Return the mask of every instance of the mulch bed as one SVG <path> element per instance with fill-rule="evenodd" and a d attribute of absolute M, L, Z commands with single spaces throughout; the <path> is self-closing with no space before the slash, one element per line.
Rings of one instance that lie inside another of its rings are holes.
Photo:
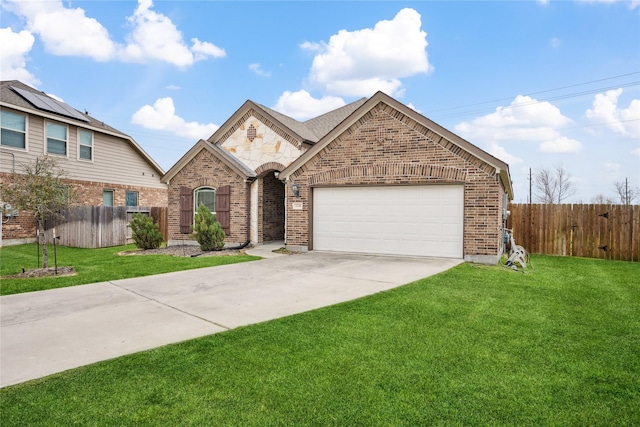
<path fill-rule="evenodd" d="M 68 266 L 62 267 L 57 267 L 57 271 L 55 268 L 46 268 L 48 269 L 40 268 L 36 269 L 26 270 L 21 273 L 16 274 L 12 275 L 3 276 L 3 278 L 34 278 L 39 277 L 62 276 L 70 276 L 76 274 L 75 268 Z"/>
<path fill-rule="evenodd" d="M 204 252 L 201 250 L 199 246 L 189 245 L 182 246 L 173 246 L 155 249 L 141 250 L 143 249 L 137 249 L 118 253 L 118 255 L 123 255 L 127 256 L 132 255 L 166 255 L 182 257 L 191 257 L 192 255 L 205 256 L 222 256 L 243 254 L 244 250 L 228 250 Z"/>

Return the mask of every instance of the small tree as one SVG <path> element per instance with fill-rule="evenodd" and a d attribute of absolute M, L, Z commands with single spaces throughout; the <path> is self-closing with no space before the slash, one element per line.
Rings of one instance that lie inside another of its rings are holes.
<path fill-rule="evenodd" d="M 43 244 L 43 267 L 48 269 L 48 254 L 45 236 L 45 219 L 58 216 L 61 209 L 65 209 L 72 205 L 75 197 L 75 188 L 71 185 L 64 183 L 63 179 L 67 174 L 58 164 L 56 160 L 47 156 L 37 158 L 31 163 L 22 165 L 23 173 L 13 173 L 10 183 L 4 183 L 0 188 L 0 199 L 19 210 L 33 212 L 37 223 L 38 234 L 37 238 L 39 242 Z"/>
<path fill-rule="evenodd" d="M 222 229 L 214 214 L 202 203 L 201 203 L 195 216 L 195 225 L 192 227 L 196 234 L 196 239 L 200 245 L 201 250 L 204 251 L 218 250 L 224 247 L 225 232 Z"/>
<path fill-rule="evenodd" d="M 159 224 L 154 222 L 150 216 L 139 213 L 134 213 L 130 225 L 132 232 L 132 238 L 138 248 L 146 250 L 149 249 L 155 249 L 159 247 L 163 239 L 162 233 L 159 230 Z"/>

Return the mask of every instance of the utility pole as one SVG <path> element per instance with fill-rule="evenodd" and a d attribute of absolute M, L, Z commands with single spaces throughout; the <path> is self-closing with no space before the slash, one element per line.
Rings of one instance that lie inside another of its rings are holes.
<path fill-rule="evenodd" d="M 628 205 L 630 204 L 630 200 L 628 190 L 628 179 L 629 178 L 625 177 L 625 204 Z"/>
<path fill-rule="evenodd" d="M 530 167 L 529 169 L 529 182 L 530 180 L 529 187 L 529 204 L 532 204 L 532 171 Z"/>

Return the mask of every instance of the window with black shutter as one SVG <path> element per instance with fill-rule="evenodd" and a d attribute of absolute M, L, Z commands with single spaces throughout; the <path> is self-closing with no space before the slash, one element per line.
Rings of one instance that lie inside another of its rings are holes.
<path fill-rule="evenodd" d="M 193 192 L 191 188 L 187 187 L 180 187 L 180 233 L 185 234 L 189 234 L 192 232 L 191 227 L 193 223 Z"/>
<path fill-rule="evenodd" d="M 230 235 L 230 186 L 226 185 L 218 188 L 216 192 L 216 219 L 220 224 L 226 235 Z"/>

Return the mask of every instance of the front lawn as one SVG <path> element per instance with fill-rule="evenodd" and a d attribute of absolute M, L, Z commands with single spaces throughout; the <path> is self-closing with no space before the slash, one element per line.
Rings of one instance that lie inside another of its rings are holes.
<path fill-rule="evenodd" d="M 534 256 L 535 273 L 523 274 L 503 268 L 463 264 L 447 272 L 386 292 L 338 305 L 108 361 L 0 390 L 2 427 L 33 425 L 212 425 L 221 426 L 310 425 L 361 426 L 492 425 L 623 426 L 640 425 L 640 266 L 636 263 Z"/>
<path fill-rule="evenodd" d="M 122 246 L 98 249 L 86 249 L 65 247 L 61 246 L 57 247 L 58 266 L 73 266 L 78 274 L 71 276 L 28 278 L 1 278 L 0 283 L 0 295 L 5 295 L 64 287 L 164 273 L 255 260 L 260 258 L 247 255 L 232 255 L 205 257 L 177 257 L 165 255 L 146 255 L 126 256 L 116 255 L 120 252 L 135 249 L 134 245 Z M 38 264 L 37 244 L 27 244 L 0 248 L 0 276 L 18 274 L 24 268 L 28 270 L 37 268 Z M 54 268 L 54 256 L 53 247 L 49 245 L 49 267 Z"/>

